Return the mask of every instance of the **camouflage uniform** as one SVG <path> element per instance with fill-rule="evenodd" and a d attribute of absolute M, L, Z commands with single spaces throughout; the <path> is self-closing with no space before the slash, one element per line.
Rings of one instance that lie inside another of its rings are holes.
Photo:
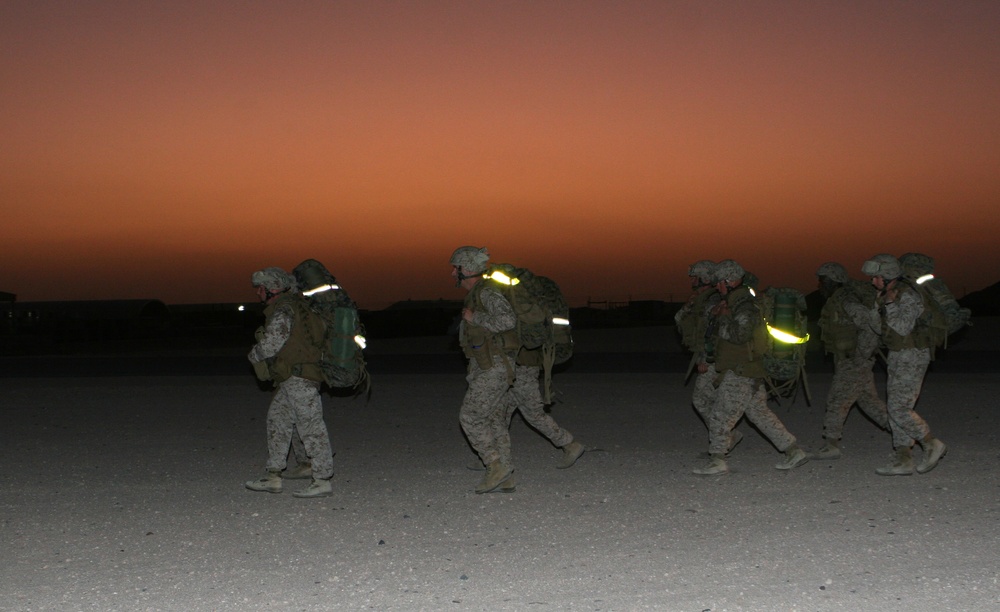
<path fill-rule="evenodd" d="M 506 361 L 512 363 L 511 358 L 492 348 L 487 362 L 482 364 L 475 356 L 470 356 L 467 371 L 468 386 L 459 414 L 460 424 L 471 445 L 486 466 L 498 460 L 505 466 L 511 467 L 510 444 L 506 406 L 506 394 L 510 384 Z M 490 334 L 497 334 L 516 328 L 516 317 L 509 302 L 497 290 L 484 286 L 470 291 L 466 303 L 475 309 L 472 318 L 472 325 L 484 329 Z M 459 330 L 463 339 L 467 339 L 470 327 L 464 319 Z M 466 350 L 482 350 L 493 343 L 471 346 Z M 467 344 L 468 340 L 463 340 L 463 347 Z M 478 293 L 478 304 L 474 301 Z"/>
<path fill-rule="evenodd" d="M 761 359 L 751 357 L 756 334 L 763 333 L 763 317 L 750 288 L 744 285 L 730 288 L 724 297 L 725 310 L 715 316 L 711 326 L 718 370 L 716 397 L 708 419 L 710 464 L 704 468 L 694 470 L 699 474 L 724 474 L 728 469 L 723 458 L 730 448 L 732 441 L 731 432 L 743 415 L 779 450 L 786 454 L 786 460 L 774 467 L 781 469 L 791 469 L 807 461 L 808 457 L 798 446 L 795 438 L 783 425 L 767 404 L 767 392 L 763 380 L 765 373 Z M 720 279 L 727 279 L 720 271 Z"/>
<path fill-rule="evenodd" d="M 914 410 L 930 360 L 930 348 L 902 348 L 889 350 L 887 361 L 888 376 L 887 385 L 887 406 L 894 448 L 910 448 L 914 442 L 925 439 L 930 433 L 928 425 Z M 916 291 L 902 283 L 897 283 L 899 293 L 896 300 L 884 305 L 884 324 L 887 329 L 905 337 L 912 333 L 918 318 L 923 311 L 922 299 Z"/>
<path fill-rule="evenodd" d="M 712 308 L 720 301 L 721 297 L 717 290 L 710 286 L 703 286 L 698 288 L 688 301 L 675 315 L 675 323 L 681 331 L 682 341 L 688 349 L 692 351 L 692 364 L 707 368 L 706 372 L 700 372 L 696 375 L 692 397 L 692 403 L 696 411 L 705 423 L 708 424 L 708 414 L 715 400 L 716 391 L 715 384 L 717 373 L 713 365 L 708 360 L 705 333 Z"/>
<path fill-rule="evenodd" d="M 296 431 L 301 437 L 305 454 L 311 461 L 313 477 L 322 480 L 330 479 L 333 475 L 332 452 L 328 431 L 323 418 L 323 410 L 320 395 L 321 382 L 293 375 L 280 382 L 270 404 L 267 416 L 267 436 L 269 456 L 266 467 L 268 471 L 279 472 L 285 468 L 291 442 Z M 248 356 L 251 362 L 261 362 L 277 356 L 285 346 L 291 336 L 296 320 L 294 309 L 286 302 L 278 302 L 268 315 L 263 334 Z"/>
<path fill-rule="evenodd" d="M 919 292 L 902 279 L 903 271 L 898 260 L 890 254 L 879 254 L 864 262 L 861 270 L 872 278 L 873 284 L 880 290 L 876 306 L 881 317 L 882 342 L 888 350 L 887 365 L 887 409 L 896 457 L 891 465 L 875 469 L 879 475 L 908 475 L 914 472 L 911 450 L 914 441 L 919 441 L 924 451 L 922 461 L 916 468 L 917 473 L 924 473 L 933 469 L 948 450 L 946 445 L 931 435 L 929 426 L 914 410 L 926 371 L 932 356 L 930 344 L 932 340 L 918 333 L 918 322 L 925 308 L 923 298 Z"/>
<path fill-rule="evenodd" d="M 555 420 L 545 411 L 539 383 L 541 369 L 536 366 L 515 365 L 515 382 L 508 391 L 506 398 L 506 423 L 509 424 L 514 412 L 519 410 L 523 419 L 532 427 L 547 438 L 557 447 L 564 447 L 573 441 L 573 435 L 559 426 Z"/>
<path fill-rule="evenodd" d="M 834 356 L 834 374 L 826 401 L 826 409 L 824 419 L 824 436 L 827 440 L 838 441 L 842 438 L 844 424 L 851 408 L 856 402 L 862 411 L 883 429 L 888 430 L 889 426 L 886 404 L 880 397 L 875 383 L 873 371 L 878 349 L 880 323 L 877 316 L 872 317 L 873 312 L 862 303 L 858 293 L 863 290 L 854 279 L 837 289 L 824 306 L 824 312 L 829 308 L 841 310 L 837 315 L 846 317 L 855 332 L 854 349 L 839 350 L 826 341 L 826 350 Z M 821 316 L 821 321 L 829 319 Z"/>

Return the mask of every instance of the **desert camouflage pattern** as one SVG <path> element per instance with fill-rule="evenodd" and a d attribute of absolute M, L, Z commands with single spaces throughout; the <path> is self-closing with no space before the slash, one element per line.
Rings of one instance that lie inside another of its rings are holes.
<path fill-rule="evenodd" d="M 321 383 L 293 376 L 280 383 L 274 393 L 267 415 L 267 441 L 268 451 L 267 470 L 282 471 L 286 466 L 289 449 L 296 431 L 301 438 L 305 456 L 295 456 L 301 462 L 307 460 L 312 463 L 314 478 L 327 479 L 333 476 L 332 453 L 328 431 L 324 421 L 320 393 Z M 271 313 L 265 324 L 263 333 L 248 355 L 250 362 L 260 362 L 278 354 L 290 338 L 294 321 L 294 311 L 289 304 L 280 304 Z"/>
<path fill-rule="evenodd" d="M 294 312 L 290 304 L 286 302 L 278 305 L 267 320 L 262 334 L 249 353 L 248 358 L 251 362 L 260 362 L 277 355 L 291 336 L 291 331 L 294 320 Z"/>
<path fill-rule="evenodd" d="M 680 334 L 682 343 L 695 354 L 696 363 L 702 363 L 706 362 L 705 351 L 705 334 L 710 316 L 711 309 L 721 300 L 721 296 L 713 286 L 704 286 L 699 288 L 691 295 L 687 301 L 675 314 L 674 320 Z"/>
<path fill-rule="evenodd" d="M 935 263 L 933 258 L 927 255 L 920 253 L 911 252 L 903 254 L 899 258 L 899 262 L 902 267 L 905 274 L 917 277 L 926 274 L 932 273 L 935 267 Z"/>
<path fill-rule="evenodd" d="M 560 427 L 556 421 L 545 411 L 540 386 L 540 379 L 541 369 L 536 366 L 516 365 L 515 370 L 515 378 L 514 383 L 506 394 L 506 423 L 508 427 L 515 411 L 519 411 L 523 419 L 533 428 L 547 438 L 557 447 L 565 446 L 573 440 L 573 435 L 568 431 Z"/>
<path fill-rule="evenodd" d="M 513 357 L 500 354 L 492 354 L 492 366 L 484 369 L 476 359 L 469 359 L 466 378 L 468 385 L 459 414 L 460 424 L 469 442 L 486 466 L 498 459 L 505 465 L 511 465 L 510 442 L 506 409 L 506 394 L 510 384 L 506 363 L 513 364 Z M 481 306 L 472 313 L 472 324 L 486 329 L 494 333 L 500 333 L 515 328 L 516 316 L 510 304 L 499 292 L 487 286 L 481 289 L 478 302 Z M 460 334 L 465 337 L 467 324 L 464 319 L 460 326 Z"/>
<path fill-rule="evenodd" d="M 328 431 L 324 421 L 320 393 L 320 383 L 293 376 L 280 384 L 274 395 L 267 414 L 267 432 L 268 460 L 266 466 L 267 471 L 280 471 L 285 469 L 290 445 L 296 432 L 300 435 L 304 452 L 312 466 L 313 478 L 330 479 L 333 475 L 332 450 Z"/>
<path fill-rule="evenodd" d="M 688 276 L 696 278 L 703 284 L 713 284 L 715 281 L 715 271 L 716 263 L 710 260 L 701 260 L 689 265 Z"/>
<path fill-rule="evenodd" d="M 879 276 L 886 280 L 891 280 L 902 276 L 902 268 L 898 260 L 890 254 L 882 253 L 873 256 L 864 262 L 861 269 L 862 273 L 869 277 Z"/>
<path fill-rule="evenodd" d="M 282 269 L 277 267 L 269 267 L 252 273 L 251 278 L 251 282 L 254 287 L 262 286 L 271 291 L 280 291 L 292 288 L 296 285 L 295 277 Z"/>
<path fill-rule="evenodd" d="M 695 378 L 692 396 L 692 404 L 696 411 L 707 426 L 709 423 L 709 414 L 716 400 L 717 394 L 717 389 L 714 383 L 719 376 L 714 364 L 707 364 L 707 370 L 703 373 L 699 373 Z"/>
<path fill-rule="evenodd" d="M 931 357 L 931 349 L 908 346 L 906 340 L 914 330 L 918 318 L 923 311 L 923 301 L 917 292 L 904 285 L 894 301 L 885 305 L 882 312 L 884 335 L 896 334 L 902 340 L 899 347 L 890 342 L 887 360 L 887 407 L 894 448 L 908 448 L 916 441 L 922 440 L 931 433 L 929 426 L 914 410 Z"/>
<path fill-rule="evenodd" d="M 856 347 L 851 355 L 834 354 L 834 373 L 830 389 L 826 399 L 826 408 L 824 418 L 824 439 L 841 440 L 845 422 L 854 403 L 882 429 L 889 430 L 886 404 L 879 395 L 874 378 L 874 368 L 880 337 L 881 321 L 877 310 L 869 308 L 857 301 L 844 302 L 843 309 L 857 330 Z M 847 291 L 844 287 L 838 291 Z"/>
<path fill-rule="evenodd" d="M 839 441 L 842 437 L 844 425 L 854 403 L 881 428 L 888 431 L 889 427 L 886 403 L 880 398 L 874 379 L 875 356 L 866 359 L 860 358 L 845 358 L 835 359 L 833 379 L 826 400 L 823 429 L 823 438 Z"/>
<path fill-rule="evenodd" d="M 493 355 L 493 367 L 484 370 L 475 359 L 469 359 L 466 379 L 468 386 L 459 414 L 459 422 L 471 446 L 479 456 L 485 466 L 498 459 L 504 465 L 511 466 L 510 441 L 506 408 L 506 394 L 509 387 L 508 377 L 502 355 Z"/>
<path fill-rule="evenodd" d="M 475 274 L 481 273 L 486 270 L 490 255 L 486 247 L 461 246 L 457 248 L 453 253 L 450 259 L 450 265 L 463 267 Z"/>
<path fill-rule="evenodd" d="M 716 266 L 714 272 L 714 278 L 716 282 L 742 280 L 745 274 L 745 270 L 740 264 L 733 260 L 727 259 L 719 262 Z"/>
<path fill-rule="evenodd" d="M 922 440 L 930 434 L 930 427 L 914 410 L 930 360 L 930 350 L 913 348 L 890 351 L 887 360 L 888 377 L 887 382 L 887 407 L 894 448 L 908 448 L 916 441 Z"/>
<path fill-rule="evenodd" d="M 778 450 L 783 452 L 796 443 L 796 438 L 787 430 L 767 404 L 767 392 L 762 380 L 735 375 L 731 370 L 725 372 L 717 390 L 716 400 L 708 416 L 709 442 L 709 454 L 723 456 L 729 451 L 730 433 L 744 415 Z"/>
<path fill-rule="evenodd" d="M 836 262 L 826 262 L 820 265 L 816 273 L 818 277 L 825 277 L 837 283 L 844 284 L 849 282 L 850 278 L 844 266 Z"/>

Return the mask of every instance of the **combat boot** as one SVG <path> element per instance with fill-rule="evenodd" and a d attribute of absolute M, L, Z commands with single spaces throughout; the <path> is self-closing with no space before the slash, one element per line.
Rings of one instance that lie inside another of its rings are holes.
<path fill-rule="evenodd" d="M 486 493 L 492 491 L 500 486 L 511 474 L 513 470 L 510 466 L 503 465 L 499 460 L 494 460 L 487 468 L 486 473 L 483 479 L 475 489 L 475 493 Z"/>
<path fill-rule="evenodd" d="M 720 455 L 716 455 L 712 454 L 709 463 L 703 467 L 693 469 L 692 472 L 698 475 L 719 475 L 728 473 L 728 466 L 724 458 Z"/>
<path fill-rule="evenodd" d="M 920 463 L 916 466 L 916 471 L 921 474 L 928 472 L 936 467 L 941 458 L 943 458 L 947 451 L 946 445 L 938 439 L 929 437 L 929 439 L 925 439 L 921 444 L 923 448 L 923 457 Z"/>
<path fill-rule="evenodd" d="M 265 477 L 258 480 L 245 482 L 245 487 L 250 490 L 258 492 L 278 493 L 282 493 L 282 479 L 280 473 L 276 471 L 268 471 Z"/>
<path fill-rule="evenodd" d="M 510 493 L 515 492 L 516 488 L 516 476 L 512 474 L 505 480 L 495 489 L 491 492 Z"/>
<path fill-rule="evenodd" d="M 895 453 L 893 463 L 887 466 L 881 467 L 876 469 L 876 473 L 880 475 L 912 475 L 914 470 L 913 462 L 910 448 L 903 448 L 897 449 Z"/>
<path fill-rule="evenodd" d="M 835 460 L 841 458 L 842 454 L 839 444 L 839 440 L 831 439 L 827 439 L 822 447 L 811 456 L 812 459 L 827 460 Z"/>
<path fill-rule="evenodd" d="M 801 448 L 796 444 L 793 445 L 784 451 L 785 457 L 784 461 L 775 465 L 775 469 L 784 470 L 789 470 L 801 466 L 809 460 L 809 455 Z"/>
<path fill-rule="evenodd" d="M 288 479 L 307 479 L 312 477 L 312 467 L 310 462 L 304 462 L 296 465 L 295 467 L 287 469 L 282 473 L 282 477 Z"/>
<path fill-rule="evenodd" d="M 478 457 L 469 462 L 465 468 L 471 471 L 485 471 L 486 467 Z"/>
<path fill-rule="evenodd" d="M 309 498 L 326 497 L 332 495 L 332 487 L 329 479 L 323 479 L 313 478 L 309 486 L 305 489 L 293 492 L 292 495 L 299 498 Z"/>
<path fill-rule="evenodd" d="M 573 466 L 586 449 L 582 444 L 576 441 L 572 441 L 561 448 L 563 451 L 563 456 L 560 462 L 556 467 L 560 469 L 565 469 Z"/>

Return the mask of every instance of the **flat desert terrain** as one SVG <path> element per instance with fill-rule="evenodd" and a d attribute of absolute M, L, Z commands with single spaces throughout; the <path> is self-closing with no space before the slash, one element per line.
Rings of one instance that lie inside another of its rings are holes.
<path fill-rule="evenodd" d="M 289 494 L 308 481 L 286 481 L 284 494 L 250 493 L 242 483 L 261 474 L 266 454 L 264 420 L 270 396 L 235 354 L 236 372 L 136 373 L 123 360 L 124 375 L 5 375 L 0 393 L 2 476 L 0 480 L 0 610 L 665 610 L 669 611 L 992 610 L 1000 608 L 1000 438 L 995 413 L 1000 371 L 977 357 L 963 361 L 957 349 L 931 368 L 917 410 L 950 449 L 938 468 L 925 475 L 886 478 L 873 472 L 891 457 L 891 439 L 856 410 L 848 418 L 840 461 L 813 461 L 787 473 L 773 469 L 781 455 L 744 420 L 739 427 L 746 437 L 730 456 L 730 475 L 697 477 L 690 470 L 705 460 L 707 431 L 689 404 L 691 385 L 683 385 L 685 355 L 662 355 L 670 329 L 634 331 L 622 355 L 604 350 L 614 331 L 578 335 L 579 358 L 557 374 L 552 415 L 590 449 L 571 470 L 554 469 L 560 452 L 516 417 L 511 427 L 518 487 L 514 493 L 474 494 L 480 474 L 466 469 L 473 457 L 456 419 L 465 387 L 463 361 L 428 342 L 390 344 L 371 356 L 374 387 L 370 398 L 323 395 L 335 454 L 334 495 L 308 501 Z M 830 369 L 818 367 L 807 376 L 812 402 L 799 395 L 774 410 L 806 448 L 819 446 Z"/>

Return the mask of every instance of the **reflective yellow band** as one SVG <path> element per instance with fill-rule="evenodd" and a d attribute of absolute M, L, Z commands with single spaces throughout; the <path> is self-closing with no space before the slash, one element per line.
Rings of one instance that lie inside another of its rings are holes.
<path fill-rule="evenodd" d="M 781 342 L 787 344 L 804 344 L 809 340 L 809 336 L 808 332 L 804 337 L 801 338 L 787 332 L 785 332 L 768 324 L 767 327 L 769 333 L 772 337 Z"/>

